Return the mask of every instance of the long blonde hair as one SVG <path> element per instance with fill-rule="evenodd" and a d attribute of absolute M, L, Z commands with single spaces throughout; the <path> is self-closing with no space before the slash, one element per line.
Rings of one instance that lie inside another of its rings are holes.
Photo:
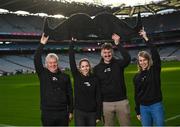
<path fill-rule="evenodd" d="M 150 54 L 146 51 L 140 51 L 138 54 L 138 59 L 137 63 L 138 71 L 141 72 L 142 70 L 142 69 L 139 63 L 139 57 L 142 57 L 148 60 L 148 65 L 147 69 L 149 70 L 150 68 L 153 64 L 152 58 Z"/>
<path fill-rule="evenodd" d="M 92 71 L 91 65 L 89 59 L 85 58 L 81 58 L 83 59 L 80 59 L 79 64 L 79 70 L 81 73 L 80 68 L 81 65 L 83 61 L 84 63 L 84 61 L 88 63 L 90 68 L 89 73 L 89 75 Z"/>

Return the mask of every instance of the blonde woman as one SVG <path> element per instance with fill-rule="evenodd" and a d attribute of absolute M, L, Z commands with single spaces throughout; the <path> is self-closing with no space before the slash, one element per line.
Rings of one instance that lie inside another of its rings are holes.
<path fill-rule="evenodd" d="M 138 72 L 135 76 L 134 78 L 135 94 L 135 99 L 136 105 L 135 109 L 137 114 L 137 118 L 142 121 L 141 122 L 143 126 L 153 126 L 154 123 L 157 126 L 163 126 L 164 124 L 164 113 L 162 101 L 161 82 L 160 78 L 161 68 L 161 63 L 159 54 L 156 48 L 149 40 L 143 28 L 139 33 L 143 38 L 144 39 L 146 44 L 150 50 L 151 54 L 150 54 L 146 51 L 142 51 L 138 53 L 138 59 L 137 63 L 138 67 Z"/>

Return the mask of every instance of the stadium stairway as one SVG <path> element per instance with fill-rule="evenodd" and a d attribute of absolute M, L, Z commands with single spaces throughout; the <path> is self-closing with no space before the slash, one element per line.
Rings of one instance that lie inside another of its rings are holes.
<path fill-rule="evenodd" d="M 168 57 L 171 56 L 177 52 L 180 48 L 180 47 L 177 47 L 175 50 L 170 53 L 169 53 Z"/>

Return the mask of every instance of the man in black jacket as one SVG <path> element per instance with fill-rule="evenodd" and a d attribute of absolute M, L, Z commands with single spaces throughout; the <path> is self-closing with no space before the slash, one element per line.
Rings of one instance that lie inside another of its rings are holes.
<path fill-rule="evenodd" d="M 130 110 L 129 101 L 127 100 L 126 89 L 124 78 L 124 68 L 128 66 L 130 62 L 130 56 L 126 50 L 120 45 L 120 38 L 121 37 L 116 34 L 112 34 L 112 38 L 117 46 L 121 54 L 123 59 L 117 59 L 113 57 L 113 49 L 111 44 L 107 43 L 103 44 L 101 50 L 101 54 L 102 58 L 99 64 L 95 66 L 94 71 L 100 82 L 101 88 L 102 97 L 103 105 L 103 111 L 105 126 L 113 126 L 114 124 L 114 119 L 116 114 L 117 116 L 121 126 L 126 126 L 130 125 Z"/>
<path fill-rule="evenodd" d="M 40 42 L 40 44 L 35 54 L 34 59 L 35 68 L 39 78 L 40 82 L 40 87 L 41 107 L 41 115 L 42 125 L 45 126 L 68 126 L 68 121 L 72 118 L 73 106 L 72 86 L 71 85 L 70 77 L 62 72 L 58 67 L 58 57 L 57 55 L 53 53 L 49 53 L 46 57 L 45 62 L 45 67 L 43 67 L 41 56 L 42 56 L 43 49 L 48 40 L 48 37 L 45 37 L 43 33 Z"/>

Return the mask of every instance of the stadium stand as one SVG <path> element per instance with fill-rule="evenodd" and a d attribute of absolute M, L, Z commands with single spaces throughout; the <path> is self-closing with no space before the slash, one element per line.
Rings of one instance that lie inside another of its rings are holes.
<path fill-rule="evenodd" d="M 3 43 L 0 44 L 0 75 L 3 75 L 19 73 L 25 73 L 23 72 L 29 73 L 34 72 L 33 55 L 38 45 L 41 33 L 42 33 L 44 19 L 40 17 L 36 16 L 19 16 L 12 14 L 5 14 L 0 16 L 0 39 Z M 162 61 L 163 60 L 176 60 L 180 61 L 180 39 L 179 35 L 180 25 L 179 23 L 180 19 L 180 15 L 179 11 L 171 13 L 162 15 L 162 14 L 153 15 L 146 17 L 142 17 L 143 24 L 146 30 L 151 37 L 158 46 Z M 88 58 L 91 62 L 92 66 L 96 65 L 100 60 L 100 51 L 99 53 L 100 46 L 95 43 L 89 43 L 83 42 L 85 43 L 78 43 L 76 46 L 77 53 L 76 56 L 76 62 L 78 63 L 80 59 L 84 58 Z M 66 69 L 64 68 L 69 68 L 68 47 L 68 43 L 63 43 L 59 42 L 53 43 L 50 42 L 45 48 L 45 53 L 51 52 L 57 53 L 60 58 L 59 64 L 61 68 Z M 128 49 L 131 56 L 132 63 L 135 63 L 137 59 L 136 58 L 139 51 L 142 50 L 142 45 L 144 48 L 144 45 L 139 38 L 135 38 L 135 43 L 129 42 L 124 43 L 125 47 Z M 135 26 L 136 18 L 127 18 L 123 20 L 131 26 Z M 58 19 L 51 22 L 54 24 L 52 26 L 57 24 L 64 20 L 61 20 Z M 7 44 L 3 39 L 11 40 L 13 41 Z M 115 56 L 119 56 L 116 50 L 115 52 Z M 42 59 L 44 63 L 45 54 L 44 54 Z M 36 33 L 35 37 L 32 33 Z M 19 34 L 15 36 L 14 33 Z M 177 33 L 173 33 L 174 30 Z M 171 33 L 165 33 L 169 31 Z M 30 35 L 26 34 L 30 32 Z M 19 40 L 13 40 L 14 38 Z M 95 48 L 95 51 L 91 50 Z M 22 36 L 18 36 L 20 34 Z"/>
<path fill-rule="evenodd" d="M 32 32 L 41 33 L 43 25 L 43 18 L 41 18 L 37 16 L 36 17 L 34 16 L 19 16 L 12 14 L 9 14 L 5 15 L 0 15 L 0 23 L 2 24 L 1 27 L 0 32 L 25 32 L 29 33 Z"/>
<path fill-rule="evenodd" d="M 11 72 L 15 74 L 17 71 L 18 70 L 22 70 L 22 72 L 34 72 L 33 55 L 34 54 L 28 54 L 26 55 L 5 55 L 0 57 L 0 61 L 1 65 L 0 66 L 0 70 L 1 74 L 3 72 L 11 73 Z M 162 60 L 167 61 L 173 60 L 180 61 L 180 48 L 176 46 L 170 46 L 166 47 L 160 47 L 159 50 L 160 55 Z M 84 52 L 76 53 L 76 58 L 77 66 L 80 59 L 84 58 L 88 58 L 90 61 L 93 67 L 98 63 L 99 63 L 101 57 L 100 56 L 100 52 L 98 51 L 96 52 Z M 69 67 L 69 60 L 68 53 L 58 53 L 59 59 L 60 57 L 59 64 L 62 69 L 70 68 Z M 128 49 L 131 56 L 131 62 L 134 63 L 135 63 L 137 59 L 136 60 L 137 55 L 140 50 L 138 49 Z M 117 51 L 115 51 L 115 56 L 118 57 L 119 57 L 119 52 Z M 45 58 L 45 53 L 42 57 L 43 63 Z"/>
<path fill-rule="evenodd" d="M 29 70 L 25 67 L 21 65 L 19 65 L 15 63 L 9 61 L 4 58 L 1 57 L 0 59 L 1 67 L 0 65 L 0 70 L 4 70 L 2 71 L 9 73 L 14 73 L 15 74 L 18 70 L 22 70 L 22 72 Z"/>
<path fill-rule="evenodd" d="M 180 23 L 179 25 L 180 17 L 180 13 L 178 12 L 172 12 L 174 13 L 165 14 L 161 14 L 151 15 L 147 17 L 142 17 L 142 21 L 143 25 L 145 28 L 148 34 L 149 33 L 155 33 L 167 31 L 180 30 Z M 131 26 L 135 26 L 136 20 L 135 16 L 134 18 L 126 18 L 124 21 L 128 23 Z"/>
<path fill-rule="evenodd" d="M 40 17 L 36 16 L 19 16 L 12 14 L 3 14 L 5 15 L 0 15 L 0 23 L 2 24 L 0 27 L 0 33 L 3 32 L 29 32 L 42 33 L 44 19 Z M 176 30 L 180 30 L 180 23 L 179 25 L 180 17 L 180 13 L 178 12 L 172 12 L 174 13 L 165 14 L 161 14 L 151 15 L 147 17 L 143 17 L 142 20 L 144 27 L 145 27 L 147 32 L 150 33 Z M 136 17 L 132 17 L 134 18 L 127 18 L 123 20 L 129 24 L 127 25 L 133 26 L 131 27 L 135 26 L 136 21 Z M 57 25 L 63 21 L 62 19 L 56 19 L 58 20 L 54 20 L 51 22 L 52 26 L 53 26 Z"/>

